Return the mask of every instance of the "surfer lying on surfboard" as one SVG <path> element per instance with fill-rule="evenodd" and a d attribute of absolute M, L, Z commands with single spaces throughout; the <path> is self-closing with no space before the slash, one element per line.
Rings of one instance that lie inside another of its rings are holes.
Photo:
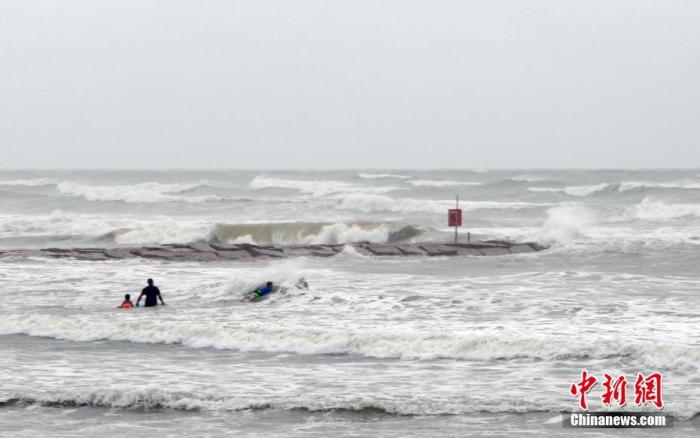
<path fill-rule="evenodd" d="M 260 301 L 266 298 L 271 294 L 279 291 L 279 292 L 283 294 L 287 292 L 287 288 L 278 286 L 274 286 L 272 281 L 268 281 L 262 286 L 244 296 L 241 301 L 245 302 L 249 302 Z M 302 277 L 300 277 L 295 285 L 296 289 L 308 289 L 309 285 L 307 281 Z"/>
<path fill-rule="evenodd" d="M 272 292 L 273 290 L 273 283 L 269 280 L 265 285 L 259 288 L 245 296 L 241 301 L 253 301 L 258 299 Z"/>

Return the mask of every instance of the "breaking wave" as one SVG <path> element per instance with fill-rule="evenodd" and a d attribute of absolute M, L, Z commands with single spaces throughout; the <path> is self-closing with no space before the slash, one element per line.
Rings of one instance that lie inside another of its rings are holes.
<path fill-rule="evenodd" d="M 463 181 L 443 180 L 416 180 L 414 181 L 409 181 L 408 183 L 414 186 L 419 187 L 441 187 L 464 186 L 479 186 L 484 184 L 480 182 L 467 182 Z"/>
<path fill-rule="evenodd" d="M 157 217 L 142 219 L 130 217 L 112 217 L 69 214 L 57 211 L 45 216 L 0 216 L 0 239 L 12 239 L 15 245 L 21 244 L 23 238 L 29 245 L 40 237 L 42 242 L 65 241 L 73 245 L 82 242 L 86 244 L 103 243 L 136 245 L 153 244 L 206 242 L 213 243 L 292 244 L 338 244 L 365 241 L 381 243 L 393 243 L 407 241 L 419 236 L 429 229 L 413 225 L 394 222 L 293 222 L 236 224 L 212 223 L 204 219 Z"/>
<path fill-rule="evenodd" d="M 584 237 L 583 229 L 593 221 L 593 217 L 591 213 L 581 205 L 575 204 L 564 204 L 556 207 L 552 208 L 547 211 L 547 218 L 540 232 L 540 241 L 549 244 L 566 242 Z"/>
<path fill-rule="evenodd" d="M 11 180 L 0 181 L 0 186 L 39 186 L 54 185 L 59 183 L 59 181 L 53 179 L 45 178 L 39 178 L 35 179 Z"/>
<path fill-rule="evenodd" d="M 363 179 L 407 179 L 411 177 L 409 176 L 393 174 L 382 174 L 362 173 L 358 173 L 358 176 Z"/>
<path fill-rule="evenodd" d="M 528 190 L 534 192 L 551 192 L 562 193 L 576 197 L 585 197 L 608 189 L 610 185 L 606 183 L 600 183 L 600 184 L 581 186 L 569 186 L 561 188 L 543 187 L 528 187 Z"/>
<path fill-rule="evenodd" d="M 250 189 L 278 189 L 295 190 L 315 196 L 325 196 L 333 194 L 352 193 L 360 192 L 367 193 L 386 193 L 402 189 L 400 187 L 388 186 L 360 186 L 349 182 L 330 180 L 304 180 L 273 178 L 257 175 L 249 184 Z"/>
<path fill-rule="evenodd" d="M 263 243 L 282 244 L 338 244 L 365 241 L 385 243 L 392 243 L 410 240 L 422 234 L 423 230 L 415 226 L 390 223 L 357 222 L 353 223 L 314 223 L 296 222 L 290 223 L 234 224 L 216 224 L 212 230 L 208 239 L 211 242 L 234 243 L 250 243 L 259 244 Z"/>
<path fill-rule="evenodd" d="M 446 200 L 442 201 L 405 198 L 393 198 L 388 196 L 368 194 L 350 194 L 342 198 L 338 204 L 338 208 L 346 210 L 355 210 L 363 212 L 412 212 L 443 213 L 454 205 L 454 200 Z M 506 201 L 502 202 L 492 201 L 460 201 L 460 208 L 466 211 L 472 211 L 482 209 L 518 209 L 535 208 L 545 206 L 551 206 L 551 203 L 510 202 Z"/>
<path fill-rule="evenodd" d="M 89 201 L 120 201 L 130 203 L 189 202 L 196 202 L 194 203 L 226 200 L 219 196 L 187 196 L 182 193 L 207 184 L 202 182 L 189 184 L 177 183 L 170 184 L 151 182 L 123 185 L 88 185 L 65 181 L 57 184 L 57 192 L 70 196 L 81 197 Z"/>
<path fill-rule="evenodd" d="M 670 189 L 700 189 L 700 182 L 694 181 L 659 182 L 628 181 L 619 184 L 618 191 L 623 192 L 641 189 L 653 189 L 657 188 Z"/>
<path fill-rule="evenodd" d="M 533 192 L 551 192 L 562 193 L 576 197 L 585 197 L 597 193 L 609 190 L 615 190 L 621 193 L 633 191 L 641 191 L 647 189 L 700 189 L 700 182 L 692 181 L 662 182 L 624 181 L 620 183 L 602 183 L 589 185 L 558 187 L 528 187 L 527 190 Z"/>
<path fill-rule="evenodd" d="M 671 203 L 667 203 L 660 201 L 655 201 L 648 197 L 642 200 L 638 205 L 632 208 L 632 212 L 636 218 L 644 220 L 659 221 L 671 220 L 690 216 L 695 217 L 700 217 L 700 204 Z"/>
<path fill-rule="evenodd" d="M 247 322 L 241 325 L 213 321 L 201 322 L 187 322 L 149 319 L 147 326 L 132 319 L 114 319 L 76 314 L 65 316 L 33 313 L 29 314 L 6 314 L 0 322 L 0 335 L 20 334 L 82 342 L 89 342 L 107 340 L 151 344 L 177 344 L 192 348 L 211 348 L 249 352 L 290 353 L 304 355 L 348 355 L 409 360 L 424 360 L 445 359 L 486 361 L 501 360 L 567 360 L 624 358 L 628 361 L 635 361 L 651 367 L 697 370 L 700 362 L 700 349 L 692 346 L 608 342 L 574 343 L 543 338 L 510 338 L 499 335 L 483 335 L 453 332 L 437 335 L 420 331 L 359 330 L 278 324 L 272 332 L 266 324 Z M 142 315 L 134 312 L 134 319 Z"/>
<path fill-rule="evenodd" d="M 541 177 L 526 175 L 522 175 L 518 176 L 515 176 L 508 179 L 515 182 L 539 182 L 546 181 L 546 179 Z"/>
<path fill-rule="evenodd" d="M 377 395 L 347 395 L 339 394 L 329 395 L 321 394 L 289 396 L 221 396 L 202 392 L 170 391 L 158 388 L 133 389 L 129 388 L 93 388 L 87 389 L 44 391 L 30 391 L 0 396 L 0 408 L 16 406 L 79 407 L 92 407 L 116 409 L 143 410 L 218 411 L 243 411 L 276 410 L 316 412 L 341 412 L 353 414 L 416 416 L 445 416 L 475 414 L 503 414 L 558 413 L 571 409 L 571 401 L 542 396 L 521 397 L 517 396 L 496 397 L 490 393 L 488 398 L 477 396 L 418 396 L 414 395 L 397 397 Z M 673 406 L 673 416 L 680 420 L 688 420 L 698 415 L 698 409 L 696 405 L 677 404 Z M 556 420 L 561 421 L 558 414 Z"/>
<path fill-rule="evenodd" d="M 396 397 L 359 395 L 300 395 L 295 397 L 245 396 L 220 396 L 203 393 L 169 391 L 155 388 L 133 389 L 83 389 L 42 392 L 28 392 L 8 395 L 0 398 L 0 406 L 25 406 L 29 405 L 71 407 L 87 406 L 109 408 L 158 410 L 165 409 L 192 411 L 239 411 L 272 409 L 317 412 L 340 412 L 411 416 L 430 415 L 461 415 L 473 413 L 521 413 L 558 412 L 566 407 L 563 403 L 546 399 L 514 397 L 509 398 L 459 397 L 431 397 L 409 396 Z"/>

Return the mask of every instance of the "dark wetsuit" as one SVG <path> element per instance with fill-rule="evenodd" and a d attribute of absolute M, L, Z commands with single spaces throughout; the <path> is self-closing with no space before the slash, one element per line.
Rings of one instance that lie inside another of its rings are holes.
<path fill-rule="evenodd" d="M 142 290 L 142 294 L 146 295 L 145 304 L 146 307 L 155 306 L 157 305 L 157 300 L 160 293 L 159 289 L 155 286 L 149 285 Z"/>

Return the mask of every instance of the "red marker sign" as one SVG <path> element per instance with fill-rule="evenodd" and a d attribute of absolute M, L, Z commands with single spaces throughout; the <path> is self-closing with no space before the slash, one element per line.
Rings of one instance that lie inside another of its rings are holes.
<path fill-rule="evenodd" d="M 449 209 L 448 212 L 448 226 L 453 227 L 463 226 L 462 225 L 462 210 L 460 209 Z"/>

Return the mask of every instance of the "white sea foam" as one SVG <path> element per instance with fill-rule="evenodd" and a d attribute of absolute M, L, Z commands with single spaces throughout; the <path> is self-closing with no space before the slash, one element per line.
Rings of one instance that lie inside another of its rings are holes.
<path fill-rule="evenodd" d="M 205 240 L 211 231 L 213 224 L 201 218 L 189 218 L 185 217 L 176 219 L 166 216 L 156 216 L 144 218 L 130 216 L 77 214 L 55 211 L 47 215 L 0 215 L 0 238 L 44 237 L 49 239 L 53 236 L 58 239 L 68 236 L 82 238 L 87 241 L 112 240 L 116 243 L 127 244 L 170 243 L 191 242 Z"/>
<path fill-rule="evenodd" d="M 345 245 L 342 250 L 339 254 L 340 257 L 344 256 L 352 258 L 354 257 L 365 258 L 371 257 L 368 255 L 366 255 L 359 252 L 357 250 L 354 246 L 350 245 Z"/>
<path fill-rule="evenodd" d="M 606 190 L 610 185 L 606 183 L 602 183 L 598 184 L 585 186 L 568 186 L 563 189 L 565 193 L 571 196 L 583 197 Z"/>
<path fill-rule="evenodd" d="M 384 174 L 362 173 L 358 173 L 358 176 L 363 179 L 406 179 L 411 177 L 409 176 L 394 174 Z"/>
<path fill-rule="evenodd" d="M 249 184 L 250 189 L 266 189 L 270 188 L 285 189 L 291 189 L 310 194 L 313 196 L 325 196 L 333 194 L 352 193 L 386 193 L 402 189 L 401 188 L 392 186 L 373 186 L 371 187 L 361 186 L 347 182 L 330 180 L 303 180 L 274 178 L 257 175 Z"/>
<path fill-rule="evenodd" d="M 650 188 L 682 189 L 700 189 L 700 182 L 689 180 L 683 181 L 659 182 L 630 181 L 626 181 L 619 184 L 618 191 L 624 192 L 637 189 Z"/>
<path fill-rule="evenodd" d="M 349 243 L 361 241 L 382 242 L 395 242 L 409 240 L 421 234 L 422 230 L 411 225 L 396 223 L 368 222 L 334 223 L 297 222 L 283 223 L 224 224 L 215 225 L 206 240 L 213 240 L 230 243 L 249 243 L 298 244 L 332 244 Z"/>
<path fill-rule="evenodd" d="M 530 226 L 526 227 L 469 227 L 472 239 L 478 240 L 483 239 L 490 239 L 512 241 L 531 241 L 540 233 L 541 227 Z M 445 233 L 454 233 L 454 228 L 446 227 L 439 230 Z"/>
<path fill-rule="evenodd" d="M 29 390 L 19 393 L 11 393 L 0 396 L 0 405 L 18 405 L 63 406 L 67 407 L 84 406 L 125 409 L 167 409 L 189 411 L 239 411 L 273 409 L 278 410 L 303 410 L 312 412 L 343 411 L 351 412 L 376 411 L 389 415 L 416 416 L 437 415 L 500 414 L 557 413 L 571 409 L 571 401 L 541 395 L 517 396 L 474 395 L 468 394 L 453 397 L 416 394 L 399 397 L 391 397 L 379 394 L 374 395 L 332 394 L 299 394 L 295 396 L 274 396 L 216 395 L 203 392 L 173 391 L 155 387 L 133 388 L 121 388 L 63 389 L 48 391 Z M 695 403 L 670 403 L 675 418 L 686 421 L 698 414 L 698 408 Z M 619 410 L 640 410 L 634 405 Z M 555 419 L 562 421 L 559 414 Z"/>
<path fill-rule="evenodd" d="M 167 183 L 148 182 L 132 184 L 112 185 L 91 185 L 65 181 L 57 184 L 57 190 L 61 193 L 67 195 L 81 197 L 89 201 L 121 201 L 131 203 L 187 202 L 197 202 L 195 203 L 224 200 L 219 196 L 187 196 L 181 193 L 202 185 L 202 183 Z"/>
<path fill-rule="evenodd" d="M 337 207 L 344 210 L 354 210 L 364 212 L 425 212 L 444 213 L 448 208 L 452 208 L 454 204 L 454 200 L 446 200 L 442 201 L 405 198 L 394 198 L 384 195 L 362 194 L 352 194 L 343 196 Z M 466 211 L 470 211 L 482 209 L 518 209 L 533 208 L 553 205 L 549 203 L 536 203 L 509 201 L 497 202 L 499 201 L 460 201 L 460 208 Z"/>
<path fill-rule="evenodd" d="M 306 244 L 348 243 L 356 242 L 364 240 L 374 242 L 385 242 L 389 241 L 391 230 L 385 225 L 369 228 L 358 225 L 337 223 L 337 224 L 324 225 L 318 234 L 307 236 L 302 238 L 299 243 Z"/>
<path fill-rule="evenodd" d="M 564 193 L 570 196 L 579 197 L 583 197 L 606 190 L 610 186 L 606 183 L 600 183 L 600 184 L 581 186 L 567 186 L 562 188 L 542 187 L 528 187 L 528 190 L 534 192 L 557 192 Z"/>
<path fill-rule="evenodd" d="M 282 188 L 280 189 L 295 189 L 302 192 L 309 193 L 318 196 L 350 190 L 355 186 L 347 182 L 337 181 L 311 180 L 298 180 L 275 178 L 271 178 L 258 175 L 250 182 L 249 187 L 253 189 Z"/>
<path fill-rule="evenodd" d="M 647 196 L 639 204 L 632 208 L 633 214 L 636 218 L 644 220 L 663 221 L 676 219 L 684 217 L 700 217 L 700 204 L 674 203 L 669 203 L 653 200 Z"/>
<path fill-rule="evenodd" d="M 82 215 L 65 213 L 59 210 L 57 210 L 47 215 L 0 215 L 0 237 L 4 238 L 21 237 L 28 237 L 50 235 L 62 236 L 69 235 L 99 235 L 110 231 L 119 227 L 118 222 L 106 222 L 91 215 Z"/>
<path fill-rule="evenodd" d="M 35 312 L 31 314 L 5 314 L 0 322 L 0 335 L 22 334 L 81 342 L 89 342 L 103 340 L 145 343 L 179 344 L 193 348 L 212 348 L 251 352 L 292 353 L 306 355 L 340 354 L 384 358 L 431 360 L 441 358 L 465 360 L 511 360 L 524 358 L 551 360 L 585 357 L 608 358 L 612 355 L 635 358 L 650 366 L 679 368 L 696 370 L 700 361 L 700 348 L 685 346 L 599 342 L 573 344 L 544 338 L 506 337 L 499 335 L 478 335 L 470 332 L 442 334 L 384 328 L 380 330 L 368 330 L 314 327 L 306 325 L 278 324 L 272 332 L 266 324 L 249 321 L 240 325 L 213 321 L 189 322 L 150 319 L 147 325 L 131 320 L 81 315 L 60 316 Z"/>
<path fill-rule="evenodd" d="M 543 187 L 528 187 L 528 191 L 536 192 L 551 193 L 562 193 L 564 192 L 564 188 Z"/>
<path fill-rule="evenodd" d="M 392 212 L 434 212 L 443 211 L 455 201 L 446 201 L 424 200 L 405 198 L 393 198 L 385 195 L 363 194 L 351 194 L 343 197 L 338 204 L 338 208 L 344 210 L 353 210 L 363 212 L 385 211 Z"/>
<path fill-rule="evenodd" d="M 228 240 L 227 239 L 226 243 L 233 244 L 251 244 L 256 245 L 262 243 L 255 240 L 255 238 L 250 234 L 244 234 Z"/>
<path fill-rule="evenodd" d="M 479 186 L 484 184 L 480 182 L 455 181 L 453 180 L 416 180 L 414 181 L 409 181 L 408 183 L 414 186 L 419 187 L 441 187 L 464 186 Z"/>
<path fill-rule="evenodd" d="M 537 397 L 491 397 L 487 398 L 478 396 L 447 397 L 414 395 L 398 398 L 379 395 L 325 394 L 300 394 L 294 397 L 276 396 L 239 396 L 235 395 L 223 396 L 204 393 L 170 391 L 159 388 L 132 389 L 103 388 L 105 389 L 84 389 L 44 391 L 29 391 L 18 394 L 8 394 L 0 398 L 0 404 L 27 404 L 69 406 L 86 406 L 129 409 L 167 409 L 191 411 L 233 411 L 266 409 L 305 410 L 313 412 L 334 411 L 360 412 L 366 410 L 380 411 L 386 414 L 407 415 L 461 415 L 473 413 L 512 413 L 557 412 L 566 408 L 565 404 L 560 401 Z"/>
<path fill-rule="evenodd" d="M 510 180 L 517 182 L 534 182 L 545 181 L 545 179 L 541 177 L 538 177 L 526 175 L 521 175 L 519 176 L 515 176 L 510 178 Z"/>
<path fill-rule="evenodd" d="M 54 179 L 46 178 L 37 178 L 35 179 L 8 180 L 0 181 L 0 186 L 35 186 L 54 185 L 60 182 Z"/>

